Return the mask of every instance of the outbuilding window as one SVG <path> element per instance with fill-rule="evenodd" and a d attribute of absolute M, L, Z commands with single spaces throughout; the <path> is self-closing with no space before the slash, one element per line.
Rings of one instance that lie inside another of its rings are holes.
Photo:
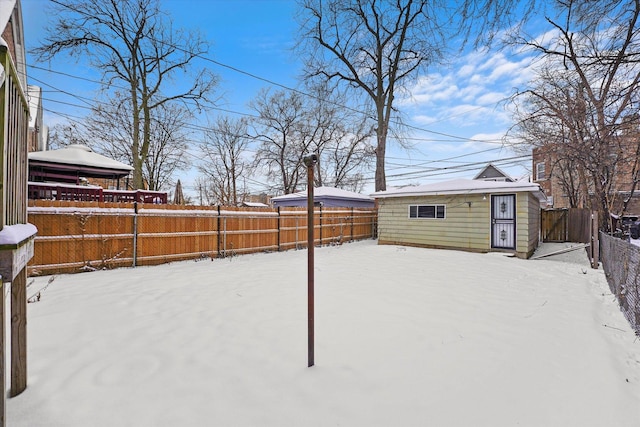
<path fill-rule="evenodd" d="M 446 205 L 438 205 L 433 204 L 429 205 L 409 205 L 409 218 L 422 219 L 445 219 L 446 209 Z"/>

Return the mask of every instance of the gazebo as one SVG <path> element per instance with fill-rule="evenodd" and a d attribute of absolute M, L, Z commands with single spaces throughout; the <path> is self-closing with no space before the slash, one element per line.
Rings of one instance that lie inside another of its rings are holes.
<path fill-rule="evenodd" d="M 126 179 L 133 170 L 131 166 L 93 152 L 89 147 L 78 144 L 74 144 L 61 149 L 32 152 L 28 154 L 29 166 L 29 182 L 53 182 L 80 185 L 86 179 L 91 178 L 115 183 L 114 188 L 121 189 L 121 180 L 125 180 L 122 184 L 124 190 L 127 185 Z"/>
<path fill-rule="evenodd" d="M 28 154 L 29 170 L 29 199 L 47 199 L 64 200 L 121 202 L 167 203 L 167 192 L 162 192 L 141 190 L 127 191 L 128 178 L 133 169 L 128 165 L 93 152 L 88 146 L 74 144 L 61 149 L 32 152 Z"/>

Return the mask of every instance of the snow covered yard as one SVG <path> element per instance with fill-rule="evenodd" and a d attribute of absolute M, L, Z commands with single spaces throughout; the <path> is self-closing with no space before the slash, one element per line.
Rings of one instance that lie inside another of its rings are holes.
<path fill-rule="evenodd" d="M 306 251 L 249 255 L 223 260 L 173 263 L 168 265 L 58 276 L 42 294 L 42 301 L 29 305 L 29 386 L 25 393 L 8 401 L 7 421 L 10 426 L 517 426 L 637 426 L 640 418 L 640 346 L 609 292 L 602 269 L 591 270 L 586 259 L 522 260 L 495 253 L 483 254 L 378 245 L 372 241 L 316 249 L 316 367 L 306 368 Z M 29 289 L 29 294 L 45 285 L 49 277 L 41 277 Z"/>

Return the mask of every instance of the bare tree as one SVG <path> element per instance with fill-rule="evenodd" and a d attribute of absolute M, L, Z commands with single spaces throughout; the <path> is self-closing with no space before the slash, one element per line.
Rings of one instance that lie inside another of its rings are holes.
<path fill-rule="evenodd" d="M 50 131 L 49 144 L 49 149 L 60 149 L 73 144 L 90 145 L 83 125 L 78 122 L 72 122 L 70 123 L 59 123 L 53 126 Z"/>
<path fill-rule="evenodd" d="M 252 166 L 252 159 L 247 158 L 247 148 L 251 141 L 247 132 L 247 119 L 235 120 L 225 116 L 220 116 L 206 133 L 206 140 L 200 145 L 203 156 L 198 168 L 202 175 L 199 183 L 208 204 L 235 205 L 243 201 L 246 190 L 240 181 L 242 177 L 251 174 Z"/>
<path fill-rule="evenodd" d="M 55 25 L 49 29 L 45 43 L 33 51 L 44 61 L 66 52 L 75 58 L 87 57 L 95 68 L 103 72 L 106 89 L 113 89 L 120 85 L 126 93 L 130 105 L 132 130 L 131 134 L 130 155 L 134 169 L 133 188 L 144 188 L 143 168 L 148 159 L 152 143 L 152 118 L 154 110 L 173 102 L 192 102 L 198 107 L 206 101 L 216 82 L 216 78 L 206 70 L 201 70 L 186 80 L 182 75 L 179 82 L 174 79 L 175 74 L 190 69 L 194 59 L 208 51 L 208 46 L 197 33 L 174 30 L 168 16 L 160 9 L 158 0 L 51 0 L 54 6 L 51 15 L 56 17 Z"/>
<path fill-rule="evenodd" d="M 277 183 L 276 188 L 286 194 L 298 191 L 299 186 L 304 183 L 305 169 L 302 159 L 307 154 L 313 152 L 319 156 L 318 169 L 314 182 L 316 186 L 327 185 L 337 187 L 356 189 L 362 188 L 364 180 L 362 172 L 370 165 L 373 153 L 373 149 L 369 143 L 372 133 L 371 126 L 340 106 L 339 92 L 332 90 L 324 84 L 308 88 L 312 96 L 304 96 L 298 91 L 277 91 L 272 93 L 267 90 L 262 91 L 250 104 L 260 117 L 253 121 L 253 135 L 260 143 L 256 157 L 257 162 L 264 167 L 270 180 Z"/>
<path fill-rule="evenodd" d="M 250 103 L 250 107 L 257 112 L 259 117 L 252 121 L 253 130 L 252 135 L 260 144 L 256 156 L 256 163 L 264 169 L 270 181 L 275 183 L 275 189 L 288 194 L 298 191 L 298 187 L 304 179 L 303 158 L 308 152 L 312 152 L 314 141 L 318 143 L 322 128 L 318 126 L 309 126 L 308 120 L 308 111 L 305 107 L 305 99 L 299 92 L 287 92 L 283 90 L 272 92 L 264 89 Z"/>
<path fill-rule="evenodd" d="M 307 64 L 307 77 L 339 81 L 363 95 L 371 109 L 370 118 L 376 127 L 376 144 L 375 191 L 386 190 L 385 158 L 388 136 L 392 125 L 400 123 L 394 105 L 395 97 L 430 64 L 438 62 L 443 58 L 448 37 L 459 36 L 464 42 L 477 32 L 476 42 L 491 41 L 498 27 L 512 20 L 511 8 L 515 7 L 514 2 L 506 0 L 466 0 L 452 3 L 443 1 L 423 0 L 390 1 L 386 0 L 299 0 L 301 10 L 300 19 L 302 38 L 299 47 L 308 59 Z M 528 15 L 535 2 L 526 2 L 523 12 Z"/>
<path fill-rule="evenodd" d="M 640 2 L 633 0 L 620 0 L 612 2 L 594 2 L 583 0 L 556 2 L 556 14 L 546 18 L 552 29 L 553 38 L 546 40 L 519 33 L 512 36 L 511 42 L 529 47 L 545 57 L 545 65 L 538 70 L 538 76 L 531 89 L 517 95 L 515 99 L 520 105 L 517 128 L 526 140 L 536 145 L 557 145 L 556 151 L 570 162 L 566 164 L 575 168 L 574 173 L 580 189 L 594 194 L 594 200 L 588 197 L 587 202 L 600 212 L 602 229 L 609 229 L 609 212 L 620 209 L 620 196 L 622 191 L 634 191 L 637 183 L 639 131 L 639 122 L 635 113 L 640 99 L 640 30 L 637 25 L 640 14 Z"/>
<path fill-rule="evenodd" d="M 369 171 L 371 166 L 375 159 L 375 148 L 372 144 L 374 133 L 372 126 L 352 111 L 343 107 L 346 102 L 346 94 L 333 87 L 329 87 L 324 83 L 309 89 L 315 95 L 309 102 L 308 110 L 316 117 L 315 121 L 307 120 L 308 124 L 314 123 L 321 127 L 319 136 L 313 142 L 311 150 L 318 154 L 319 159 L 315 181 L 315 186 L 331 186 L 356 191 L 361 191 L 365 184 L 364 174 Z"/>
<path fill-rule="evenodd" d="M 166 190 L 173 184 L 173 178 L 176 172 L 187 169 L 190 165 L 187 155 L 189 133 L 186 126 L 191 119 L 191 113 L 179 104 L 162 104 L 152 110 L 148 118 L 148 124 L 146 128 L 148 143 L 147 154 L 142 165 L 142 176 L 145 187 L 153 191 Z M 125 98 L 118 98 L 118 92 L 109 102 L 103 103 L 93 109 L 85 122 L 85 132 L 94 150 L 112 158 L 128 164 L 133 164 L 131 145 L 136 130 L 132 121 L 131 103 Z M 143 132 L 142 128 L 136 131 Z"/>
<path fill-rule="evenodd" d="M 387 137 L 391 118 L 394 114 L 393 99 L 399 86 L 427 64 L 439 60 L 442 53 L 444 39 L 440 24 L 429 17 L 436 14 L 432 8 L 433 2 L 427 0 L 398 2 L 367 0 L 346 1 L 338 0 L 306 0 L 301 3 L 303 10 L 303 37 L 308 43 L 303 47 L 313 52 L 307 64 L 309 76 L 322 76 L 329 80 L 336 79 L 346 82 L 349 86 L 362 90 L 374 105 L 377 143 L 376 148 L 375 191 L 386 190 L 385 158 Z"/>

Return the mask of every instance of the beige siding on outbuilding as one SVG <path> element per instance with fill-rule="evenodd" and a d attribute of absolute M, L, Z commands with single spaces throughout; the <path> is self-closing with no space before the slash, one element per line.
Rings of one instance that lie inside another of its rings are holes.
<path fill-rule="evenodd" d="M 516 255 L 527 258 L 531 256 L 537 247 L 539 242 L 540 220 L 540 203 L 537 197 L 531 193 L 518 193 L 516 204 L 516 226 L 517 238 Z"/>
<path fill-rule="evenodd" d="M 403 244 L 430 247 L 452 248 L 476 251 L 490 251 L 490 196 L 483 200 L 483 195 L 469 195 L 424 196 L 389 198 L 379 199 L 378 224 L 379 232 L 378 237 L 380 243 Z M 446 204 L 446 219 L 409 219 L 408 205 L 418 205 L 431 204 Z"/>
<path fill-rule="evenodd" d="M 517 255 L 529 258 L 537 248 L 540 241 L 540 202 L 536 196 L 532 193 L 522 193 L 517 195 L 524 200 L 526 197 L 527 201 L 527 205 L 522 207 L 523 211 L 521 216 L 518 208 L 518 217 L 517 221 L 522 223 L 521 229 L 524 231 L 518 234 L 517 251 Z M 524 232 L 525 228 L 524 223 L 526 217 L 526 233 Z M 523 244 L 519 243 L 521 238 Z"/>
<path fill-rule="evenodd" d="M 396 244 L 437 248 L 457 249 L 480 252 L 491 252 L 491 194 L 479 194 L 415 196 L 378 198 L 378 238 L 380 244 Z M 531 256 L 538 243 L 540 212 L 539 200 L 530 192 L 518 192 L 516 196 L 516 255 L 525 258 Z M 446 205 L 446 219 L 409 219 L 409 205 L 442 204 Z"/>

